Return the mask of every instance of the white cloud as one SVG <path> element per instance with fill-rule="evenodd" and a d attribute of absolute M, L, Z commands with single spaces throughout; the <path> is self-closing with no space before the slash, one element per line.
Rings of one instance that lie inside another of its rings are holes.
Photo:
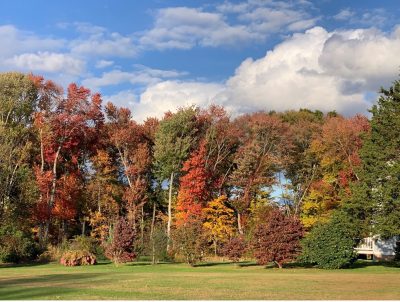
<path fill-rule="evenodd" d="M 70 46 L 72 52 L 81 55 L 88 55 L 92 56 L 95 55 L 105 57 L 133 57 L 137 55 L 137 49 L 132 38 L 127 36 L 124 36 L 118 33 L 111 33 L 97 32 L 94 34 L 92 34 L 87 37 L 81 38 L 71 41 Z"/>
<path fill-rule="evenodd" d="M 1 59 L 26 52 L 32 52 L 46 50 L 56 50 L 60 49 L 64 46 L 66 42 L 62 39 L 44 38 L 38 36 L 31 32 L 19 30 L 19 29 L 12 25 L 4 25 L 0 27 L 0 39 L 2 46 L 0 49 L 0 59 Z"/>
<path fill-rule="evenodd" d="M 84 85 L 94 90 L 97 90 L 102 87 L 121 84 L 126 83 L 144 85 L 149 85 L 154 84 L 161 81 L 165 79 L 176 78 L 186 75 L 186 73 L 173 70 L 166 70 L 154 69 L 139 65 L 135 65 L 136 70 L 127 72 L 128 71 L 114 70 L 107 72 L 102 73 L 101 77 L 96 77 L 88 78 L 82 81 L 83 85 Z"/>
<path fill-rule="evenodd" d="M 214 47 L 222 45 L 231 44 L 239 41 L 243 41 L 256 38 L 256 36 L 248 31 L 245 26 L 238 25 L 232 26 L 226 23 L 222 15 L 218 13 L 205 12 L 197 8 L 179 7 L 162 9 L 158 11 L 154 28 L 145 33 L 139 40 L 143 48 L 168 49 L 173 48 L 184 49 L 188 49 L 197 45 L 204 46 L 210 46 Z"/>
<path fill-rule="evenodd" d="M 224 89 L 224 85 L 213 83 L 189 82 L 169 81 L 165 81 L 151 86 L 140 96 L 140 102 L 133 104 L 132 109 L 133 117 L 138 121 L 143 121 L 148 117 L 153 116 L 161 118 L 165 112 L 169 110 L 173 111 L 183 106 L 198 105 L 204 107 L 216 102 L 215 97 L 218 94 Z"/>
<path fill-rule="evenodd" d="M 55 73 L 56 72 L 63 72 L 69 74 L 75 75 L 79 75 L 85 68 L 85 62 L 83 61 L 65 54 L 59 53 L 41 52 L 36 53 L 26 53 L 19 55 L 14 56 L 11 58 L 6 60 L 6 65 L 11 67 L 11 68 L 15 67 L 18 69 L 26 71 L 35 71 Z"/>
<path fill-rule="evenodd" d="M 164 81 L 148 87 L 134 106 L 134 116 L 139 119 L 153 115 L 161 116 L 164 111 L 188 104 L 203 106 L 213 103 L 224 105 L 230 113 L 236 114 L 261 110 L 281 110 L 306 108 L 326 111 L 335 110 L 344 114 L 365 113 L 370 106 L 370 95 L 376 92 L 381 85 L 386 86 L 397 76 L 400 63 L 400 28 L 395 30 L 389 35 L 376 30 L 362 29 L 328 32 L 320 27 L 315 27 L 303 33 L 295 34 L 278 45 L 259 60 L 247 59 L 237 68 L 234 75 L 223 84 L 211 83 Z"/>
<path fill-rule="evenodd" d="M 351 10 L 348 8 L 344 9 L 342 9 L 339 13 L 332 17 L 336 20 L 347 20 L 354 16 L 355 12 Z"/>
<path fill-rule="evenodd" d="M 259 1 L 249 0 L 240 4 L 227 2 L 216 6 L 207 11 L 201 8 L 175 7 L 161 9 L 156 13 L 154 27 L 142 35 L 139 41 L 142 49 L 148 48 L 161 50 L 168 49 L 189 49 L 196 46 L 209 47 L 230 46 L 250 42 L 263 42 L 270 34 L 291 32 L 305 29 L 314 26 L 319 17 L 311 17 L 309 13 L 310 4 L 303 1 L 295 1 L 290 4 L 278 1 Z"/>
<path fill-rule="evenodd" d="M 99 69 L 105 68 L 113 65 L 114 63 L 114 61 L 106 60 L 100 60 L 96 62 L 95 67 Z"/>

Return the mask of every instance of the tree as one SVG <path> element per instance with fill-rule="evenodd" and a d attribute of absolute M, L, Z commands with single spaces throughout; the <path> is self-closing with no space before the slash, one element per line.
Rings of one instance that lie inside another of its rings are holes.
<path fill-rule="evenodd" d="M 356 243 L 356 235 L 357 231 L 350 219 L 346 214 L 339 212 L 335 212 L 329 222 L 317 224 L 305 238 L 301 241 L 302 249 L 302 253 L 299 259 L 303 262 L 319 265 L 317 267 L 332 269 L 337 269 L 349 266 L 356 258 L 356 254 L 354 250 Z"/>
<path fill-rule="evenodd" d="M 220 197 L 215 199 L 208 203 L 207 207 L 203 209 L 204 222 L 203 226 L 210 239 L 212 240 L 214 247 L 214 253 L 217 257 L 217 252 L 218 244 L 222 244 L 228 240 L 233 235 L 235 230 L 234 226 L 235 222 L 234 211 L 225 205 L 227 199 L 224 195 Z"/>
<path fill-rule="evenodd" d="M 180 177 L 180 183 L 176 208 L 177 212 L 176 217 L 176 224 L 181 224 L 191 219 L 191 217 L 201 216 L 203 209 L 210 194 L 209 187 L 207 181 L 209 176 L 206 170 L 205 163 L 206 148 L 204 142 L 201 142 L 198 150 L 194 151 L 189 159 L 185 161 L 182 168 L 182 173 L 187 173 Z"/>
<path fill-rule="evenodd" d="M 35 152 L 32 142 L 32 119 L 33 113 L 37 105 L 37 91 L 34 85 L 27 75 L 19 73 L 2 73 L 0 76 L 0 179 L 0 224 L 17 220 L 21 225 L 25 225 L 26 220 L 30 215 L 36 195 L 36 189 L 34 184 L 31 180 L 33 175 L 32 166 L 32 156 Z"/>
<path fill-rule="evenodd" d="M 147 201 L 148 177 L 151 162 L 150 149 L 150 143 L 144 127 L 132 120 L 130 109 L 124 108 L 117 108 L 111 103 L 106 104 L 106 112 L 109 122 L 107 125 L 109 138 L 112 145 L 116 150 L 126 186 L 123 197 L 128 216 L 134 228 L 136 229 L 136 223 L 139 212 Z"/>
<path fill-rule="evenodd" d="M 201 220 L 195 217 L 191 217 L 193 218 L 180 225 L 176 226 L 173 232 L 173 238 L 174 248 L 178 254 L 180 254 L 184 256 L 187 264 L 193 266 L 202 259 L 205 249 L 205 239 L 203 235 L 203 231 L 202 224 Z"/>
<path fill-rule="evenodd" d="M 103 125 L 103 115 L 101 109 L 101 98 L 99 94 L 91 95 L 90 90 L 83 87 L 79 87 L 75 84 L 69 84 L 67 97 L 63 98 L 58 95 L 50 100 L 54 103 L 48 103 L 48 95 L 53 93 L 42 93 L 44 101 L 40 104 L 45 104 L 35 116 L 35 128 L 39 134 L 41 151 L 40 164 L 36 166 L 35 175 L 39 186 L 40 196 L 35 216 L 41 227 L 40 237 L 42 242 L 47 242 L 50 224 L 55 213 L 54 208 L 66 206 L 59 204 L 66 201 L 60 194 L 68 195 L 68 192 L 62 192 L 60 185 L 72 177 L 81 180 L 81 171 L 85 166 L 86 159 L 93 154 L 96 148 L 99 131 Z M 54 87 L 39 79 L 35 82 L 39 90 L 43 90 L 47 87 Z M 77 199 L 70 199 L 69 208 L 76 207 Z M 65 217 L 57 217 L 64 226 Z"/>
<path fill-rule="evenodd" d="M 360 152 L 362 164 L 359 169 L 358 174 L 360 181 L 353 183 L 351 187 L 351 193 L 346 200 L 343 205 L 344 210 L 354 219 L 361 236 L 369 236 L 371 233 L 380 235 L 383 237 L 389 237 L 400 234 L 400 139 L 399 135 L 400 129 L 400 81 L 397 79 L 389 89 L 381 89 L 381 95 L 376 105 L 372 107 L 371 131 L 366 137 Z"/>
<path fill-rule="evenodd" d="M 350 183 L 358 180 L 357 169 L 361 163 L 359 155 L 359 151 L 362 146 L 362 137 L 368 133 L 370 126 L 365 116 L 357 115 L 348 119 L 340 116 L 329 117 L 322 126 L 322 130 L 320 135 L 314 138 L 310 146 L 310 151 L 318 161 L 318 173 L 309 186 L 308 194 L 303 198 L 303 202 L 301 206 L 301 215 L 304 225 L 309 228 L 319 221 L 326 221 L 333 210 L 339 207 L 342 203 L 342 196 L 350 193 L 349 186 Z"/>
<path fill-rule="evenodd" d="M 238 227 L 239 233 L 243 234 L 243 217 L 247 212 L 251 201 L 259 190 L 263 188 L 272 186 L 276 181 L 275 175 L 282 167 L 286 161 L 288 153 L 291 147 L 289 127 L 281 121 L 278 117 L 259 112 L 251 115 L 246 115 L 241 117 L 236 120 L 237 127 L 243 129 L 244 133 L 241 138 L 242 142 L 242 146 L 237 150 L 234 161 L 236 168 L 231 175 L 230 182 L 233 187 L 233 193 L 237 200 L 232 203 L 238 215 Z"/>
<path fill-rule="evenodd" d="M 161 184 L 163 182 L 169 178 L 168 214 L 167 235 L 169 239 L 170 237 L 172 217 L 172 199 L 174 183 L 175 179 L 178 177 L 183 163 L 187 158 L 196 141 L 197 126 L 196 109 L 192 107 L 183 108 L 174 114 L 168 112 L 160 123 L 156 133 L 155 134 L 154 157 L 154 173 Z M 168 243 L 168 249 L 170 246 Z"/>
<path fill-rule="evenodd" d="M 134 252 L 135 231 L 129 221 L 122 217 L 121 216 L 114 226 L 112 234 L 112 238 L 110 238 L 110 241 L 106 248 L 106 256 L 110 259 L 116 264 L 132 261 L 136 256 Z"/>
<path fill-rule="evenodd" d="M 222 250 L 223 255 L 229 257 L 227 258 L 235 262 L 238 262 L 243 255 L 244 255 L 248 248 L 247 243 L 243 235 L 241 235 L 230 238 L 230 240 L 223 245 L 223 249 Z"/>
<path fill-rule="evenodd" d="M 254 255 L 258 263 L 264 265 L 270 262 L 275 262 L 279 268 L 282 268 L 282 264 L 295 260 L 300 252 L 300 240 L 303 236 L 304 232 L 300 222 L 295 216 L 285 216 L 278 208 L 269 213 L 264 222 L 256 226 L 252 241 L 252 247 L 254 251 Z"/>

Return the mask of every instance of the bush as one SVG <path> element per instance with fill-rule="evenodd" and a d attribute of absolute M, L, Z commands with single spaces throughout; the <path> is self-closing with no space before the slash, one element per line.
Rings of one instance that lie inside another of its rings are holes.
<path fill-rule="evenodd" d="M 135 233 L 132 225 L 128 221 L 121 217 L 115 225 L 110 242 L 106 247 L 106 256 L 116 264 L 121 263 L 132 261 L 136 256 L 134 251 Z"/>
<path fill-rule="evenodd" d="M 243 236 L 238 236 L 230 239 L 230 241 L 226 243 L 223 247 L 222 251 L 223 255 L 227 257 L 231 260 L 235 262 L 238 262 L 243 255 L 244 255 L 247 249 L 247 244 Z"/>
<path fill-rule="evenodd" d="M 88 251 L 86 250 L 69 250 L 71 251 L 66 251 L 62 256 L 59 262 L 65 266 L 73 266 L 88 265 L 92 265 L 96 264 L 96 256 Z"/>
<path fill-rule="evenodd" d="M 174 248 L 176 252 L 184 257 L 186 262 L 192 266 L 193 266 L 199 261 L 203 258 L 206 242 L 205 238 L 203 236 L 202 222 L 199 220 L 189 220 L 184 224 L 179 226 L 174 230 L 173 234 L 173 238 Z"/>
<path fill-rule="evenodd" d="M 395 254 L 394 261 L 400 262 L 400 238 L 399 236 L 399 240 L 396 241 L 395 252 Z"/>
<path fill-rule="evenodd" d="M 324 224 L 320 224 L 314 227 L 308 235 L 303 239 L 301 243 L 303 251 L 299 259 L 301 262 L 313 264 L 317 264 L 318 267 L 328 269 L 337 269 L 347 267 L 354 262 L 357 256 L 354 250 L 356 242 L 355 238 L 356 234 L 354 228 L 350 222 L 349 218 L 344 214 L 338 212 L 334 214 L 329 222 Z"/>
<path fill-rule="evenodd" d="M 36 258 L 39 252 L 38 244 L 36 244 L 31 236 L 18 229 L 15 225 L 8 225 L 0 228 L 0 262 L 9 263 L 18 263 L 22 261 L 32 260 Z"/>
<path fill-rule="evenodd" d="M 156 225 L 154 229 L 153 238 L 152 237 L 150 241 L 151 249 L 151 255 L 152 261 L 153 263 L 157 263 L 159 261 L 165 261 L 169 260 L 169 257 L 167 251 L 167 246 L 168 238 L 165 229 L 163 225 Z"/>
<path fill-rule="evenodd" d="M 295 217 L 289 216 L 285 216 L 278 208 L 265 215 L 264 222 L 260 222 L 255 228 L 252 240 L 252 246 L 255 258 L 256 258 L 258 263 L 264 265 L 270 262 L 275 262 L 281 269 L 283 263 L 286 263 L 295 260 L 300 251 L 300 240 L 304 234 L 302 226 L 299 220 Z"/>

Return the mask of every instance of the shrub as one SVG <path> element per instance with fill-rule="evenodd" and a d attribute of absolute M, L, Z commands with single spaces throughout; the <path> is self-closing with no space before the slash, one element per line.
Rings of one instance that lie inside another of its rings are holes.
<path fill-rule="evenodd" d="M 300 240 L 303 236 L 304 232 L 301 223 L 296 217 L 286 216 L 279 210 L 275 209 L 266 215 L 264 222 L 260 222 L 255 228 L 252 240 L 252 246 L 255 258 L 259 264 L 266 264 L 270 262 L 275 262 L 281 269 L 283 263 L 286 263 L 295 260 L 300 251 Z"/>
<path fill-rule="evenodd" d="M 88 251 L 86 250 L 71 250 L 64 252 L 59 262 L 65 266 L 73 266 L 88 265 L 92 265 L 96 264 L 96 256 Z"/>
<path fill-rule="evenodd" d="M 223 246 L 223 249 L 222 251 L 224 256 L 229 257 L 227 258 L 235 262 L 239 261 L 242 256 L 243 256 L 247 249 L 247 244 L 243 236 L 237 236 L 232 238 Z"/>
<path fill-rule="evenodd" d="M 38 245 L 36 244 L 31 236 L 18 229 L 16 226 L 9 224 L 0 228 L 0 261 L 7 263 L 16 263 L 28 260 L 32 260 L 38 255 L 39 251 Z"/>
<path fill-rule="evenodd" d="M 165 229 L 163 225 L 156 225 L 153 232 L 153 236 L 150 241 L 151 249 L 152 264 L 159 262 L 157 261 L 164 261 L 169 260 L 169 257 L 167 251 L 167 246 L 168 238 Z"/>
<path fill-rule="evenodd" d="M 134 250 L 135 234 L 133 226 L 124 218 L 122 216 L 117 222 L 114 227 L 111 238 L 110 242 L 106 247 L 106 256 L 116 264 L 121 263 L 132 261 L 136 256 Z"/>
<path fill-rule="evenodd" d="M 203 233 L 202 223 L 200 220 L 191 218 L 183 224 L 178 226 L 173 233 L 173 241 L 175 250 L 177 254 L 183 256 L 187 264 L 193 266 L 199 261 L 203 258 L 206 243 L 206 239 L 204 238 Z"/>
<path fill-rule="evenodd" d="M 347 267 L 356 260 L 356 253 L 354 249 L 356 242 L 355 238 L 356 234 L 354 228 L 350 222 L 349 218 L 343 213 L 335 212 L 330 221 L 324 224 L 316 225 L 307 236 L 303 239 L 301 243 L 303 250 L 299 260 L 304 263 L 317 264 L 317 267 L 329 269 L 337 269 Z"/>

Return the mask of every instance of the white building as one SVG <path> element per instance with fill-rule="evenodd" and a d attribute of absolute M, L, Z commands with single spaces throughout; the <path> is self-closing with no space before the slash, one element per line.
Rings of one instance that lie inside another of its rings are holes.
<path fill-rule="evenodd" d="M 389 239 L 383 239 L 376 235 L 371 237 L 364 238 L 360 243 L 355 249 L 358 255 L 366 255 L 366 259 L 381 260 L 393 260 L 395 254 L 396 242 L 400 241 L 400 236 L 395 236 Z"/>

